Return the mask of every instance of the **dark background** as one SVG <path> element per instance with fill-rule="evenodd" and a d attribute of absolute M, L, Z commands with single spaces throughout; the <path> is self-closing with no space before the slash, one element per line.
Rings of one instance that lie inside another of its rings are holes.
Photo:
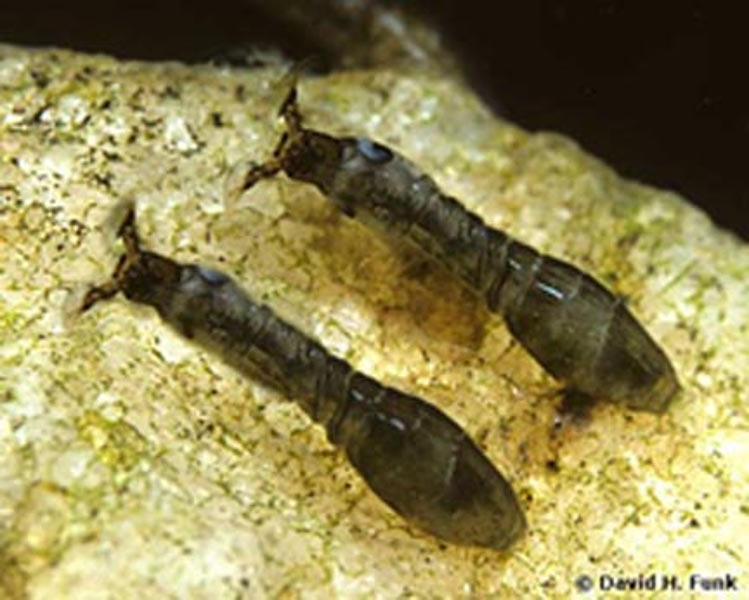
<path fill-rule="evenodd" d="M 749 68 L 744 16 L 726 2 L 615 1 L 542 2 L 537 0 L 506 2 L 427 0 L 391 2 L 385 3 L 424 14 L 441 31 L 450 47 L 457 53 L 473 85 L 500 114 L 530 130 L 544 129 L 564 132 L 626 176 L 680 192 L 712 215 L 713 220 L 749 239 L 749 152 L 749 94 L 744 90 Z M 294 59 L 327 52 L 312 18 L 305 26 L 274 17 L 256 0 L 155 0 L 143 2 L 3 2 L 0 8 L 0 42 L 41 46 L 54 45 L 136 59 L 202 61 L 254 44 L 274 45 Z"/>

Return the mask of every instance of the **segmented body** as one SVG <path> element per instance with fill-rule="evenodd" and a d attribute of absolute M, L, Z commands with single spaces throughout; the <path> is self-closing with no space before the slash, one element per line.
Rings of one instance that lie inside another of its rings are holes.
<path fill-rule="evenodd" d="M 624 403 L 633 408 L 662 412 L 680 387 L 670 360 L 619 299 L 596 280 L 569 263 L 547 256 L 491 227 L 455 199 L 443 193 L 432 178 L 420 171 L 413 163 L 384 146 L 365 138 L 340 138 L 302 127 L 293 90 L 281 109 L 291 129 L 278 146 L 273 160 L 250 171 L 245 187 L 282 169 L 291 178 L 314 184 L 347 214 L 379 230 L 403 235 L 456 272 L 468 287 L 485 299 L 487 307 L 504 318 L 511 333 L 548 372 L 574 390 L 599 399 Z"/>
<path fill-rule="evenodd" d="M 129 299 L 155 307 L 166 322 L 188 337 L 218 353 L 244 373 L 261 377 L 291 394 L 311 418 L 325 427 L 329 440 L 343 450 L 371 489 L 402 517 L 439 538 L 454 543 L 504 549 L 520 535 L 526 526 L 522 511 L 509 484 L 463 430 L 443 412 L 420 399 L 380 384 L 332 355 L 319 344 L 276 316 L 269 308 L 254 301 L 227 276 L 204 267 L 179 264 L 163 256 L 139 251 L 120 263 L 112 284 L 93 290 L 85 302 L 86 307 L 121 290 Z"/>

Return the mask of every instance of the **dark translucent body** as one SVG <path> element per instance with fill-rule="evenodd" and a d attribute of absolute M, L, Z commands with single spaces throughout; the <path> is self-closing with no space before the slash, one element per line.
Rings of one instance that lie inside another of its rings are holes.
<path fill-rule="evenodd" d="M 574 390 L 594 398 L 625 404 L 633 408 L 658 412 L 665 410 L 679 388 L 677 377 L 667 356 L 617 297 L 590 276 L 570 264 L 542 254 L 489 226 L 454 199 L 442 193 L 434 181 L 402 156 L 370 140 L 359 138 L 339 138 L 301 127 L 293 92 L 282 109 L 292 130 L 277 148 L 275 159 L 249 176 L 247 183 L 282 169 L 289 177 L 315 184 L 348 215 L 380 230 L 402 234 L 455 271 L 468 287 L 484 298 L 489 309 L 503 316 L 512 334 L 548 372 Z"/>
<path fill-rule="evenodd" d="M 121 261 L 112 283 L 94 290 L 83 306 L 87 307 L 121 290 L 129 299 L 155 307 L 165 321 L 185 335 L 218 353 L 244 373 L 261 378 L 292 395 L 313 419 L 325 426 L 331 442 L 341 447 L 372 490 L 402 517 L 439 538 L 453 543 L 505 549 L 525 530 L 525 519 L 511 487 L 487 458 L 454 421 L 438 409 L 417 398 L 381 384 L 355 370 L 289 324 L 275 316 L 269 308 L 253 301 L 226 275 L 200 266 L 179 264 L 154 253 L 139 252 Z"/>

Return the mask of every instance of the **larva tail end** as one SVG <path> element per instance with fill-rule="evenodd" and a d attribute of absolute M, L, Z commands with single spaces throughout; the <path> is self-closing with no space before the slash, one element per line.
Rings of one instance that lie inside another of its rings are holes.
<path fill-rule="evenodd" d="M 561 390 L 561 396 L 562 400 L 558 410 L 559 413 L 575 421 L 583 421 L 590 418 L 591 413 L 596 403 L 596 399 L 590 395 L 573 387 L 566 387 Z"/>
<path fill-rule="evenodd" d="M 659 414 L 665 413 L 671 404 L 679 394 L 682 388 L 673 370 L 669 370 L 663 374 L 649 391 L 641 396 L 632 398 L 628 403 L 629 407 L 636 410 L 642 410 Z"/>

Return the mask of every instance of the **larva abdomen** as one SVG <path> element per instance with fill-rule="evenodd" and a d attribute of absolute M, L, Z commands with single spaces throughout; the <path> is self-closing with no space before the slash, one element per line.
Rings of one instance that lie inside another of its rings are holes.
<path fill-rule="evenodd" d="M 487 301 L 490 306 L 500 309 L 511 332 L 549 373 L 589 396 L 625 403 L 631 407 L 659 412 L 665 409 L 678 387 L 676 376 L 666 356 L 619 299 L 594 279 L 568 263 L 539 254 L 525 247 L 523 260 L 518 260 L 517 243 L 513 242 L 509 248 L 507 263 L 498 273 L 503 282 L 498 292 L 490 291 Z"/>
<path fill-rule="evenodd" d="M 406 519 L 443 540 L 455 543 L 504 548 L 525 529 L 525 520 L 517 508 L 513 491 L 504 479 L 496 476 L 496 469 L 465 433 L 438 409 L 414 397 L 390 388 L 384 388 L 365 376 L 355 375 L 351 383 L 349 405 L 337 429 L 338 443 L 343 446 L 349 459 L 377 495 Z"/>

